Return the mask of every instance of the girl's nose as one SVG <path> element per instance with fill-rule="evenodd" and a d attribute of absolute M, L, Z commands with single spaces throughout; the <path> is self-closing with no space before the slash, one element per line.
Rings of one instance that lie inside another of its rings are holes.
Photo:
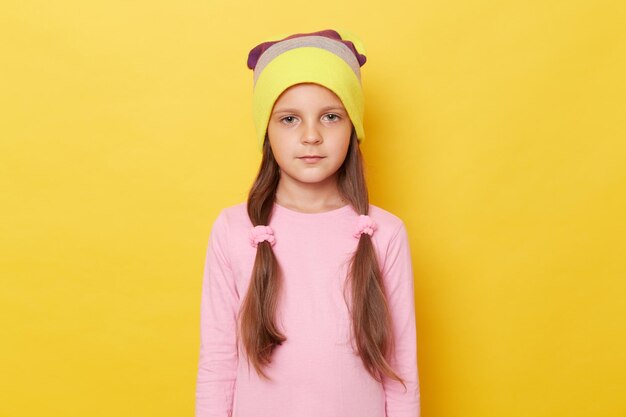
<path fill-rule="evenodd" d="M 315 122 L 307 124 L 304 131 L 303 135 L 303 142 L 308 143 L 317 143 L 322 141 L 322 136 L 320 133 L 319 128 Z"/>

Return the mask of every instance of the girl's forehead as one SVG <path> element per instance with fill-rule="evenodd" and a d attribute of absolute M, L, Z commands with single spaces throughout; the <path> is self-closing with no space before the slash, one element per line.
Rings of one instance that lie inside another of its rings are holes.
<path fill-rule="evenodd" d="M 320 102 L 322 101 L 337 104 L 341 104 L 340 98 L 331 90 L 324 86 L 313 83 L 301 83 L 292 86 L 283 91 L 276 101 L 276 102 L 295 101 L 301 101 L 308 102 L 312 99 Z"/>

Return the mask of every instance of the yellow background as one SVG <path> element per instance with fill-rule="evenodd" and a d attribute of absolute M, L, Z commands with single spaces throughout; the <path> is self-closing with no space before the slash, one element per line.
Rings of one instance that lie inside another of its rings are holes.
<path fill-rule="evenodd" d="M 625 5 L 619 1 L 458 1 L 436 2 L 186 1 L 61 1 L 10 0 L 3 2 L 0 29 L 0 416 L 125 417 L 193 416 L 202 266 L 211 225 L 220 208 L 243 201 L 260 162 L 250 111 L 252 73 L 246 66 L 247 53 L 260 38 L 343 26 L 362 36 L 369 60 L 362 69 L 366 104 L 364 149 L 372 202 L 402 217 L 409 228 L 415 272 L 420 380 L 423 417 L 626 416 L 626 148 Z"/>

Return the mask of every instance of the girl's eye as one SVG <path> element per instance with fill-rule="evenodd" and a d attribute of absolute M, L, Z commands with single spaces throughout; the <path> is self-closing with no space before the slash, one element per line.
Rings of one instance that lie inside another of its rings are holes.
<path fill-rule="evenodd" d="M 292 124 L 295 117 L 293 116 L 286 116 L 279 120 L 282 122 L 288 124 Z M 334 114 L 330 113 L 332 114 L 327 114 L 326 117 L 329 117 L 331 122 L 334 122 L 341 118 L 340 117 L 340 116 L 336 114 Z"/>

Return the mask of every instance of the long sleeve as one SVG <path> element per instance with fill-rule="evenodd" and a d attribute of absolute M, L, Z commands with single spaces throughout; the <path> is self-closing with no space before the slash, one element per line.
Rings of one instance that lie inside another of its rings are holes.
<path fill-rule="evenodd" d="M 383 375 L 383 383 L 386 399 L 386 417 L 419 417 L 421 413 L 420 406 L 420 389 L 418 375 L 414 289 L 413 272 L 408 237 L 404 222 L 399 227 L 388 246 L 383 270 L 383 274 L 387 292 L 390 311 L 392 316 L 395 345 L 395 354 L 390 359 L 390 365 L 405 382 L 407 389 L 399 382 Z"/>
<path fill-rule="evenodd" d="M 200 347 L 196 388 L 195 417 L 231 417 L 238 359 L 236 332 L 236 317 L 238 301 L 238 295 L 228 257 L 228 253 L 226 244 L 228 233 L 225 215 L 223 210 L 214 221 L 208 244 L 203 276 L 200 313 Z"/>

